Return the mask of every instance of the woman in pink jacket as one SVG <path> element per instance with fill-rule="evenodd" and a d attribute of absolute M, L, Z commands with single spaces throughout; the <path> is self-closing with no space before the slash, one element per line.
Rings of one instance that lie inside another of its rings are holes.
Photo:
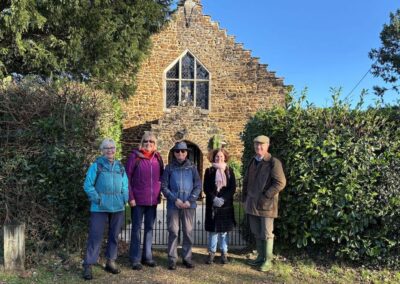
<path fill-rule="evenodd" d="M 152 257 L 152 244 L 153 228 L 156 217 L 156 210 L 158 203 L 160 203 L 160 197 L 161 178 L 164 168 L 162 159 L 157 149 L 157 141 L 155 135 L 150 132 L 144 132 L 139 149 L 134 149 L 130 155 L 126 166 L 129 183 L 129 203 L 131 207 L 131 217 L 132 223 L 131 240 L 129 256 L 132 264 L 132 269 L 137 270 L 142 270 L 142 264 L 155 268 L 156 264 Z M 140 231 L 143 220 L 144 217 L 144 227 L 143 250 L 140 250 Z"/>

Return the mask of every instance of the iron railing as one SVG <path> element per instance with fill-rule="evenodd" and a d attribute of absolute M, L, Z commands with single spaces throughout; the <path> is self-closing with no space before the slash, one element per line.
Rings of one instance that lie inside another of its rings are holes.
<path fill-rule="evenodd" d="M 245 216 L 244 211 L 241 205 L 241 180 L 237 180 L 237 192 L 234 199 L 235 215 L 235 219 L 237 224 L 232 231 L 228 233 L 229 239 L 229 246 L 238 248 L 247 246 L 247 243 L 244 238 L 242 226 Z M 166 246 L 168 243 L 167 213 L 167 209 L 166 207 L 167 201 L 163 198 L 157 209 L 157 214 L 153 231 L 153 245 L 158 246 Z M 207 233 L 204 228 L 206 206 L 205 197 L 201 197 L 197 202 L 197 207 L 195 212 L 194 239 L 194 246 L 207 246 Z M 120 237 L 123 241 L 129 243 L 131 238 L 131 220 L 130 211 L 129 209 L 125 211 L 125 224 L 122 230 Z M 141 238 L 143 235 L 144 228 L 142 223 Z M 179 232 L 179 244 L 181 239 Z"/>

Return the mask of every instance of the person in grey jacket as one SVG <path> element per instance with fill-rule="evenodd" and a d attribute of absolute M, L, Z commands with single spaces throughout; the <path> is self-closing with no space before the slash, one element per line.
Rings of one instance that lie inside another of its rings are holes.
<path fill-rule="evenodd" d="M 195 165 L 187 158 L 188 154 L 187 143 L 183 142 L 177 142 L 173 148 L 173 159 L 171 163 L 166 166 L 162 179 L 162 193 L 167 199 L 167 223 L 169 235 L 168 238 L 168 269 L 175 270 L 178 256 L 177 253 L 179 222 L 182 222 L 182 232 L 183 236 L 182 253 L 183 265 L 187 268 L 195 268 L 192 259 L 193 231 L 194 217 L 196 206 L 196 202 L 201 191 L 201 180 Z"/>

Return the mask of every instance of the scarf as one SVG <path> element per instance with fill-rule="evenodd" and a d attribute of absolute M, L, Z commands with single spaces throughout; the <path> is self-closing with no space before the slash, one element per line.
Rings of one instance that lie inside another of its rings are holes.
<path fill-rule="evenodd" d="M 226 175 L 225 174 L 225 170 L 227 166 L 226 163 L 212 163 L 212 166 L 216 169 L 216 173 L 215 182 L 217 188 L 217 192 L 219 192 L 221 188 L 227 185 Z"/>
<path fill-rule="evenodd" d="M 140 149 L 140 151 L 143 155 L 145 158 L 150 159 L 152 158 L 154 152 L 147 151 L 144 149 Z"/>

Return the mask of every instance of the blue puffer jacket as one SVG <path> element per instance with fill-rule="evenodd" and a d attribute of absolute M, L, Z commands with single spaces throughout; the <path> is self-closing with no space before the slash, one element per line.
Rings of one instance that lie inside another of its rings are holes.
<path fill-rule="evenodd" d="M 190 208 L 196 208 L 196 201 L 201 191 L 201 181 L 197 170 L 194 164 L 190 160 L 186 159 L 183 164 L 179 164 L 175 158 L 172 163 L 166 166 L 163 174 L 162 181 L 162 191 L 163 195 L 167 198 L 167 208 L 171 208 L 178 209 L 175 205 L 175 201 L 179 198 L 182 202 L 188 201 L 192 204 Z"/>
<path fill-rule="evenodd" d="M 123 211 L 128 200 L 128 179 L 124 168 L 121 163 L 117 160 L 112 164 L 103 156 L 97 158 L 95 162 L 89 167 L 84 184 L 84 189 L 91 203 L 90 212 L 116 212 Z"/>

